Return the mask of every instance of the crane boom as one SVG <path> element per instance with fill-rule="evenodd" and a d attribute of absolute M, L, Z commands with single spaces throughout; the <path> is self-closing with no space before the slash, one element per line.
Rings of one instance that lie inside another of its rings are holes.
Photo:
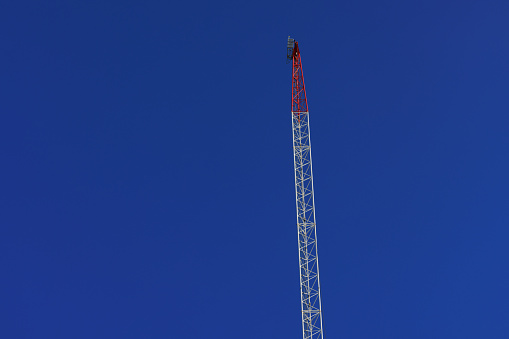
<path fill-rule="evenodd" d="M 309 114 L 300 54 L 298 42 L 288 37 L 287 54 L 287 60 L 292 60 L 292 106 L 291 110 L 292 122 L 295 182 L 297 215 L 301 301 L 303 339 L 323 339 L 321 302 L 315 217 L 314 195 L 309 120 Z"/>

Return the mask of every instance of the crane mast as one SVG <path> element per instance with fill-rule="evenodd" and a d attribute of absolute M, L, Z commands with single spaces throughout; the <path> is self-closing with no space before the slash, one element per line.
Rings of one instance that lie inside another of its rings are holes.
<path fill-rule="evenodd" d="M 288 36 L 287 53 L 287 63 L 292 61 L 292 103 L 291 108 L 295 181 L 297 217 L 299 259 L 301 302 L 303 339 L 323 339 L 321 302 L 316 230 L 312 166 L 309 121 L 309 114 L 300 54 L 298 42 Z"/>

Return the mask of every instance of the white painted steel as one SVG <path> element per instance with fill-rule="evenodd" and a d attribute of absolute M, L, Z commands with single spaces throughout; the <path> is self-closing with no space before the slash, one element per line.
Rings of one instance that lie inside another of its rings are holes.
<path fill-rule="evenodd" d="M 295 180 L 298 234 L 300 281 L 303 339 L 323 339 L 321 303 L 318 260 L 313 182 L 309 122 L 309 112 L 292 112 L 293 147 L 294 157 Z"/>

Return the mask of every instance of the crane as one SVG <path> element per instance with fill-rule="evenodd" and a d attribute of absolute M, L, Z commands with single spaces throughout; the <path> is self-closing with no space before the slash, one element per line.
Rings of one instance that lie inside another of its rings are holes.
<path fill-rule="evenodd" d="M 298 42 L 288 36 L 287 53 L 287 63 L 292 62 L 292 99 L 291 108 L 295 181 L 298 239 L 302 322 L 303 339 L 323 339 L 322 318 L 320 286 L 318 261 L 314 198 L 309 119 L 309 114 L 300 54 Z"/>

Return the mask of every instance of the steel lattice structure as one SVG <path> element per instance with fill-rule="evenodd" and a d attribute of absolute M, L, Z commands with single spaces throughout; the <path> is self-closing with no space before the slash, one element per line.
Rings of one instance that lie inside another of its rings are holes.
<path fill-rule="evenodd" d="M 303 339 L 323 339 L 321 302 L 315 217 L 314 196 L 309 119 L 309 114 L 300 54 L 298 43 L 289 37 L 287 48 L 287 58 L 292 61 L 292 107 L 291 111 L 292 121 L 296 198 L 298 235 L 300 278 L 302 321 Z"/>

